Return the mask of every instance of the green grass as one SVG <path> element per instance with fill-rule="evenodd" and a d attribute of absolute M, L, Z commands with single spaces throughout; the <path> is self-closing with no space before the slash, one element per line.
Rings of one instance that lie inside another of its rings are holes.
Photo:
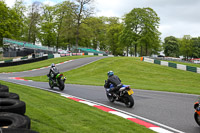
<path fill-rule="evenodd" d="M 144 127 L 134 123 L 130 121 L 112 114 L 108 113 L 96 108 L 80 103 L 74 101 L 60 96 L 60 95 L 42 90 L 35 88 L 19 85 L 7 82 L 0 81 L 0 83 L 9 86 L 9 92 L 13 92 L 19 94 L 21 100 L 26 103 L 26 115 L 30 117 L 31 121 L 31 129 L 37 131 L 41 133 L 149 133 L 154 132 Z"/>
<path fill-rule="evenodd" d="M 200 74 L 195 73 L 187 71 L 180 70 L 173 68 L 159 65 L 140 61 L 140 58 L 124 57 L 115 57 L 111 58 L 106 58 L 82 67 L 63 73 L 67 78 L 66 83 L 75 84 L 95 85 L 99 86 L 103 86 L 105 78 L 106 80 L 108 75 L 106 75 L 109 70 L 113 70 L 115 74 L 121 78 L 123 84 L 131 85 L 132 88 L 139 89 L 152 90 L 172 92 L 186 93 L 195 94 L 200 94 L 200 83 L 199 85 Z M 38 77 L 33 77 L 25 78 L 37 81 L 42 81 L 47 82 L 45 75 Z"/>
<path fill-rule="evenodd" d="M 41 61 L 32 63 L 25 64 L 21 65 L 6 67 L 0 67 L 0 73 L 5 72 L 16 72 L 30 70 L 39 68 L 49 66 L 52 64 L 50 63 L 55 63 L 55 64 L 63 62 L 69 60 L 81 58 L 90 57 L 92 56 L 67 56 L 65 57 L 54 58 L 50 59 Z"/>

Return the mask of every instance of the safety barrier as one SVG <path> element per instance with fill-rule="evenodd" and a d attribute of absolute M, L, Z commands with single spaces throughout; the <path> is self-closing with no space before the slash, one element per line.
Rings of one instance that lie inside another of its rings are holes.
<path fill-rule="evenodd" d="M 190 71 L 191 72 L 200 73 L 200 68 L 196 67 L 189 66 L 181 64 L 171 63 L 172 62 L 162 61 L 158 60 L 145 57 L 141 57 L 141 61 L 149 62 L 150 63 L 157 64 L 170 67 L 175 68 L 181 70 Z"/>

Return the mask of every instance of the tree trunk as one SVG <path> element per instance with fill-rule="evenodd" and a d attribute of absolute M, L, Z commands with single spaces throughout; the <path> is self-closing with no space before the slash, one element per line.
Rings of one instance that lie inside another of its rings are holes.
<path fill-rule="evenodd" d="M 141 44 L 141 55 L 139 56 L 143 56 L 143 48 Z"/>
<path fill-rule="evenodd" d="M 134 52 L 136 58 L 137 54 L 137 44 L 135 44 L 135 54 Z"/>
<path fill-rule="evenodd" d="M 128 55 L 129 49 L 128 51 L 129 47 L 127 45 L 127 51 L 126 52 L 128 57 Z"/>
<path fill-rule="evenodd" d="M 148 53 L 148 46 L 146 42 L 146 57 Z"/>

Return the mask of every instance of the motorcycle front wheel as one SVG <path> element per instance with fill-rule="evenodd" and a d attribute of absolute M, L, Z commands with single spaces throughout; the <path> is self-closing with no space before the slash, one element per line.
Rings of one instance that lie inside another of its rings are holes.
<path fill-rule="evenodd" d="M 113 96 L 110 96 L 107 92 L 107 97 L 110 102 L 114 102 L 114 100 Z"/>
<path fill-rule="evenodd" d="M 125 94 L 125 99 L 126 97 L 125 102 L 126 107 L 131 108 L 134 106 L 134 100 L 132 96 L 127 94 L 126 96 Z"/>
<path fill-rule="evenodd" d="M 60 79 L 59 82 L 59 88 L 61 91 L 64 90 L 65 86 L 64 81 Z"/>
<path fill-rule="evenodd" d="M 198 112 L 195 112 L 194 117 L 195 120 L 198 125 L 200 126 L 200 116 L 196 113 Z"/>

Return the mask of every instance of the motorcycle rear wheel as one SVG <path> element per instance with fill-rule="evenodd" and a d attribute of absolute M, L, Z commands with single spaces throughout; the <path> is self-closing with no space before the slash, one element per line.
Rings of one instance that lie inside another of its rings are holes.
<path fill-rule="evenodd" d="M 63 80 L 59 80 L 59 88 L 62 92 L 63 89 L 64 91 L 65 85 Z"/>
<path fill-rule="evenodd" d="M 49 81 L 49 85 L 52 90 L 54 86 L 53 87 L 53 83 L 50 79 Z"/>
<path fill-rule="evenodd" d="M 126 98 L 125 103 L 126 107 L 131 108 L 134 106 L 134 100 L 132 96 L 130 95 L 126 95 Z"/>
<path fill-rule="evenodd" d="M 196 111 L 194 114 L 194 116 L 195 120 L 198 125 L 200 126 L 200 117 L 197 113 Z"/>

